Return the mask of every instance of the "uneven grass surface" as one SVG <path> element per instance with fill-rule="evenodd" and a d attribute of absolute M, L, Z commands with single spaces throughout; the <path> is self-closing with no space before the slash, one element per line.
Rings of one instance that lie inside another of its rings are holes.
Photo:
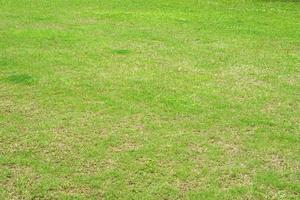
<path fill-rule="evenodd" d="M 280 0 L 98 0 L 0 0 L 0 199 L 214 199 L 300 199 L 300 1 Z"/>

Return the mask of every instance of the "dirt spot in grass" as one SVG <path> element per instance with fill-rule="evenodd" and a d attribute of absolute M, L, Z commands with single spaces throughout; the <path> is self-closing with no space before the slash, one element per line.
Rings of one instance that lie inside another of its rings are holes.
<path fill-rule="evenodd" d="M 132 116 L 125 117 L 122 119 L 117 123 L 115 128 L 118 129 L 130 130 L 135 131 L 139 133 L 143 133 L 146 132 L 146 127 L 144 125 L 144 121 L 143 123 L 144 118 L 143 116 L 139 114 L 134 114 L 136 115 L 130 115 Z"/>
<path fill-rule="evenodd" d="M 219 144 L 217 145 L 219 146 L 224 150 L 225 154 L 233 156 L 238 155 L 239 155 L 241 151 L 239 145 L 234 143 L 227 143 L 223 141 L 219 141 L 215 144 Z"/>
<path fill-rule="evenodd" d="M 280 107 L 280 102 L 268 102 L 262 107 L 261 112 L 266 113 L 276 113 L 277 111 Z"/>
<path fill-rule="evenodd" d="M 9 175 L 5 179 L 0 182 L 0 187 L 1 187 L 6 191 L 9 196 L 12 195 L 10 199 L 24 199 L 25 196 L 29 196 L 32 189 L 35 184 L 35 183 L 39 181 L 39 175 L 35 173 L 31 167 L 12 164 L 7 164 L 9 165 L 4 165 L 0 166 L 0 168 L 4 169 L 8 169 L 10 171 Z M 23 184 L 22 187 L 26 188 L 27 191 L 23 193 L 19 193 L 18 188 L 21 185 L 19 184 Z"/>
<path fill-rule="evenodd" d="M 84 187 L 80 186 L 82 187 L 72 187 L 64 188 L 61 192 L 66 195 L 69 196 L 74 196 L 72 197 L 77 196 L 75 197 L 79 196 L 84 197 L 88 194 L 94 193 L 92 192 L 94 191 L 90 188 L 88 187 Z"/>
<path fill-rule="evenodd" d="M 290 162 L 288 162 L 281 156 L 277 154 L 273 154 L 266 156 L 266 158 L 264 160 L 264 166 L 268 169 L 282 170 L 283 171 L 289 169 L 294 168 L 297 166 L 293 166 Z"/>
<path fill-rule="evenodd" d="M 102 173 L 103 171 L 112 169 L 116 167 L 116 163 L 114 160 L 110 159 L 106 159 L 101 161 L 93 160 L 87 160 L 80 166 L 80 170 L 75 174 L 77 175 L 87 175 L 91 176 L 95 175 L 99 173 Z"/>
<path fill-rule="evenodd" d="M 117 152 L 117 153 L 121 152 L 125 152 L 134 151 L 138 149 L 139 147 L 140 146 L 136 144 L 131 142 L 126 142 L 118 146 L 116 146 L 111 148 L 112 152 Z"/>
<path fill-rule="evenodd" d="M 195 144 L 191 144 L 190 143 L 189 148 L 192 152 L 201 153 L 203 153 L 207 152 L 207 148 L 206 147 Z"/>
<path fill-rule="evenodd" d="M 5 97 L 1 96 L 0 107 L 1 113 L 3 113 L 7 114 L 15 112 L 16 109 L 14 104 L 12 100 L 7 97 Z"/>
<path fill-rule="evenodd" d="M 290 74 L 280 75 L 278 78 L 280 82 L 281 80 L 281 82 L 289 85 L 290 86 L 294 86 L 299 85 L 300 81 L 300 77 L 299 72 L 294 74 Z"/>
<path fill-rule="evenodd" d="M 20 84 L 29 85 L 33 84 L 35 80 L 34 79 L 33 77 L 27 74 L 13 74 L 15 75 L 11 75 L 4 79 L 6 80 L 4 81 L 15 84 Z"/>
<path fill-rule="evenodd" d="M 183 193 L 185 193 L 189 191 L 195 190 L 195 189 L 200 187 L 201 183 L 198 181 L 181 181 L 177 180 L 175 184 L 178 189 L 179 187 L 179 190 Z"/>
<path fill-rule="evenodd" d="M 221 175 L 218 180 L 218 182 L 222 185 L 221 187 L 226 190 L 227 189 L 234 187 L 237 187 L 248 186 L 252 184 L 252 178 L 250 177 L 254 175 L 243 173 L 229 173 L 227 174 Z"/>
<path fill-rule="evenodd" d="M 262 69 L 255 66 L 251 66 L 245 65 L 243 66 L 233 66 L 229 68 L 223 69 L 215 74 L 215 76 L 219 83 L 224 87 L 223 85 L 230 86 L 231 89 L 240 90 L 251 90 L 255 88 L 267 87 L 271 84 L 267 81 L 265 76 L 270 76 L 273 72 L 267 69 Z"/>

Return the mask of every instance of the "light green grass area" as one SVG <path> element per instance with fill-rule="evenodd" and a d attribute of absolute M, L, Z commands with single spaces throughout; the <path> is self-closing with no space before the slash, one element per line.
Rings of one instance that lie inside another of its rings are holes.
<path fill-rule="evenodd" d="M 186 0 L 0 0 L 0 199 L 220 199 L 300 199 L 300 2 L 296 0 Z"/>

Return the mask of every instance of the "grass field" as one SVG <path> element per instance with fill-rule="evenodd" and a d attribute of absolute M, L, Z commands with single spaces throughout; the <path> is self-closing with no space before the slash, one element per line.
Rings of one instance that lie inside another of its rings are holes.
<path fill-rule="evenodd" d="M 0 0 L 0 199 L 213 199 L 300 199 L 300 1 L 294 0 L 82 0 Z"/>

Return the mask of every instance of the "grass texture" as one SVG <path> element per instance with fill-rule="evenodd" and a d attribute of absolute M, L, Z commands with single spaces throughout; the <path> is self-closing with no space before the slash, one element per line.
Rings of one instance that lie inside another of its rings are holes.
<path fill-rule="evenodd" d="M 0 0 L 0 199 L 206 199 L 300 199 L 300 1 L 282 0 L 80 0 Z"/>

